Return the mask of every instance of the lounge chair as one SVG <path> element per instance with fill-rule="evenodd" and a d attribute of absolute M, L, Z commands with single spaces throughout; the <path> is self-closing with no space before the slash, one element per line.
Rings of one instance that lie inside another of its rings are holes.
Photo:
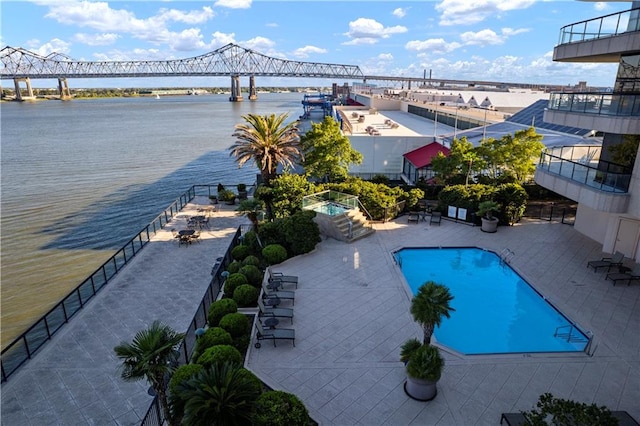
<path fill-rule="evenodd" d="M 627 285 L 630 285 L 631 281 L 636 280 L 640 280 L 640 264 L 636 263 L 633 268 L 627 272 L 609 273 L 605 276 L 607 280 L 612 280 L 614 286 L 620 281 L 627 281 Z"/>
<path fill-rule="evenodd" d="M 616 266 L 621 267 L 624 259 L 624 254 L 620 252 L 616 251 L 613 256 L 609 257 L 604 257 L 599 260 L 589 261 L 588 263 L 588 267 L 592 267 L 596 272 L 600 268 L 607 268 L 608 272 L 612 267 Z"/>
<path fill-rule="evenodd" d="M 440 225 L 441 221 L 441 212 L 432 212 L 429 223 L 431 224 L 435 224 Z"/>
<path fill-rule="evenodd" d="M 298 277 L 291 275 L 285 275 L 280 272 L 273 272 L 269 267 L 269 280 L 268 278 L 269 283 L 278 282 L 284 284 L 286 283 L 295 284 L 296 288 L 298 287 Z M 278 288 L 278 285 L 274 286 Z"/>
<path fill-rule="evenodd" d="M 259 316 L 272 317 L 282 318 L 286 318 L 290 319 L 291 323 L 293 322 L 293 309 L 289 308 L 266 307 L 261 298 L 259 296 L 258 301 L 258 305 L 260 311 Z"/>
<path fill-rule="evenodd" d="M 293 305 L 295 298 L 295 292 L 287 290 L 280 290 L 272 291 L 268 289 L 267 285 L 264 282 L 262 286 L 263 290 L 263 298 L 276 298 L 284 300 L 291 300 Z"/>
<path fill-rule="evenodd" d="M 418 223 L 420 218 L 420 216 L 419 212 L 415 211 L 410 211 L 408 214 L 407 222 L 413 222 Z"/>
<path fill-rule="evenodd" d="M 279 328 L 269 329 L 265 330 L 262 326 L 259 320 L 256 324 L 257 333 L 256 336 L 257 341 L 254 346 L 259 349 L 261 346 L 260 340 L 272 340 L 275 348 L 276 344 L 276 340 L 291 340 L 295 348 L 295 329 L 287 329 Z"/>
<path fill-rule="evenodd" d="M 524 426 L 529 425 L 523 413 L 502 413 L 500 423 L 502 426 L 503 421 L 509 426 Z"/>

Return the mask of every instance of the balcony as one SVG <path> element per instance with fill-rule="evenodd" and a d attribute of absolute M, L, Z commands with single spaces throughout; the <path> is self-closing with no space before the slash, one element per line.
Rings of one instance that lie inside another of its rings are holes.
<path fill-rule="evenodd" d="M 601 146 L 570 146 L 566 147 L 549 147 L 542 154 L 535 175 L 535 181 L 540 185 L 557 193 L 594 209 L 612 213 L 623 213 L 627 211 L 629 200 L 629 187 L 631 179 L 631 174 L 621 166 L 600 160 Z"/>
<path fill-rule="evenodd" d="M 568 25 L 561 29 L 558 45 L 554 49 L 553 61 L 566 62 L 588 62 L 592 63 L 611 62 L 619 62 L 620 55 L 640 52 L 640 8 L 636 8 Z"/>
<path fill-rule="evenodd" d="M 547 122 L 587 129 L 594 129 L 608 133 L 625 134 L 640 134 L 640 94 L 630 93 L 623 93 L 582 92 L 584 93 L 551 93 L 548 106 L 543 118 Z"/>

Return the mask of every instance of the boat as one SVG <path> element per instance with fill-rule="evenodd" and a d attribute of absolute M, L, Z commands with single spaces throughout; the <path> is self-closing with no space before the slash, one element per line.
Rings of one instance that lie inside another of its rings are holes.
<path fill-rule="evenodd" d="M 161 99 L 160 98 L 159 94 L 156 94 L 155 98 L 157 99 Z"/>

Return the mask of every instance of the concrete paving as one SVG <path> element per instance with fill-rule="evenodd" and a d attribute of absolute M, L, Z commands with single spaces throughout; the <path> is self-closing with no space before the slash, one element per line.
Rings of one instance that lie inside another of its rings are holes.
<path fill-rule="evenodd" d="M 295 300 L 293 325 L 283 324 L 296 330 L 296 346 L 284 341 L 275 347 L 265 341 L 260 349 L 250 348 L 247 366 L 269 385 L 298 395 L 321 425 L 499 425 L 500 413 L 531 409 L 541 393 L 550 392 L 559 397 L 606 405 L 613 410 L 624 410 L 640 420 L 640 284 L 612 286 L 603 273 L 586 268 L 586 261 L 601 258 L 600 245 L 576 232 L 571 226 L 536 221 L 499 229 L 496 234 L 484 234 L 479 228 L 443 220 L 441 225 L 407 224 L 406 217 L 375 226 L 376 234 L 350 244 L 326 238 L 313 252 L 284 262 L 276 270 L 301 277 Z M 2 425 L 139 424 L 151 401 L 146 382 L 126 383 L 120 378 L 113 346 L 132 339 L 135 333 L 159 318 L 177 330 L 186 330 L 208 285 L 212 263 L 226 251 L 232 234 L 246 218 L 236 216 L 229 206 L 215 215 L 211 231 L 204 231 L 201 243 L 179 248 L 168 230 L 160 234 L 32 360 L 2 385 Z M 498 252 L 507 247 L 516 253 L 510 264 L 568 317 L 595 334 L 595 354 L 590 357 L 585 354 L 466 356 L 445 352 L 447 362 L 436 399 L 430 402 L 417 402 L 403 392 L 405 371 L 398 359 L 400 346 L 407 338 L 422 335 L 409 313 L 410 295 L 402 274 L 393 261 L 391 252 L 404 246 L 477 246 Z M 183 227 L 186 216 L 195 214 L 196 204 L 191 204 L 176 220 L 175 228 Z"/>

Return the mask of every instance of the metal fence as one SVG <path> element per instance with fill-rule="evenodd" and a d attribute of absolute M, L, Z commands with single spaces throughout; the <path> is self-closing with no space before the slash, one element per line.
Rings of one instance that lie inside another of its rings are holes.
<path fill-rule="evenodd" d="M 43 316 L 5 348 L 1 351 L 1 382 L 6 381 L 10 375 L 14 373 L 44 345 L 65 324 L 123 268 L 151 239 L 160 230 L 197 195 L 207 196 L 217 193 L 217 185 L 193 185 L 153 220 L 132 238 L 93 273 Z"/>

